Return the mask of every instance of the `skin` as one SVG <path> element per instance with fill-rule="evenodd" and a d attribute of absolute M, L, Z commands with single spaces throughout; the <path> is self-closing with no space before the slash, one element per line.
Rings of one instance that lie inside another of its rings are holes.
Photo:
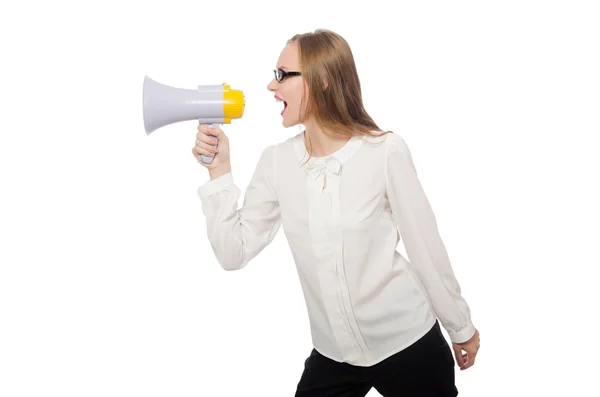
<path fill-rule="evenodd" d="M 303 123 L 310 136 L 312 147 L 307 149 L 313 157 L 325 156 L 334 152 L 340 148 L 347 142 L 349 138 L 336 138 L 326 135 L 314 119 L 300 120 L 301 111 L 300 104 L 303 96 L 308 97 L 308 85 L 302 76 L 288 76 L 282 83 L 278 82 L 275 78 L 268 84 L 267 89 L 274 94 L 274 97 L 287 102 L 287 107 L 282 116 L 282 125 L 287 128 Z M 231 172 L 229 141 L 221 128 L 210 127 L 198 125 L 195 144 L 191 153 L 198 159 L 200 155 L 215 156 L 211 165 L 199 161 L 209 172 L 211 180 L 230 172 Z M 472 338 L 463 343 L 453 343 L 452 347 L 457 364 L 462 371 L 474 365 L 476 356 L 480 346 L 479 333 L 477 329 Z M 282 51 L 277 62 L 277 67 L 287 71 L 300 71 L 298 48 L 296 43 L 289 43 Z M 218 145 L 212 140 L 211 136 L 218 138 Z"/>

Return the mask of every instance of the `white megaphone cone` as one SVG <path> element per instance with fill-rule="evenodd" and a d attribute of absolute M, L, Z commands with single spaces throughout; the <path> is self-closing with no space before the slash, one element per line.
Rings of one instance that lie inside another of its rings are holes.
<path fill-rule="evenodd" d="M 197 89 L 185 89 L 168 86 L 157 82 L 145 75 L 143 86 L 143 118 L 146 135 L 150 135 L 153 131 L 170 124 L 183 121 L 196 120 L 201 124 L 215 125 L 231 123 L 231 119 L 242 118 L 245 105 L 245 98 L 241 90 L 231 90 L 228 84 L 214 85 L 199 85 Z M 213 157 L 202 155 L 200 160 L 208 164 L 212 163 Z"/>

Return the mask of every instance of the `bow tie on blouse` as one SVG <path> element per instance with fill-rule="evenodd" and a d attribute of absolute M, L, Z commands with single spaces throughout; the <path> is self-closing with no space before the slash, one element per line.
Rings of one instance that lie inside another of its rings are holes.
<path fill-rule="evenodd" d="M 336 159 L 332 157 L 328 157 L 322 162 L 313 162 L 304 166 L 309 177 L 316 180 L 319 176 L 324 175 L 331 177 L 340 173 L 341 163 Z"/>

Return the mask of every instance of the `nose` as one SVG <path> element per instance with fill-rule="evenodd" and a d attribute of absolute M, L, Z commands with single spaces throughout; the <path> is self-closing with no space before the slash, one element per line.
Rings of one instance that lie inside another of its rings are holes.
<path fill-rule="evenodd" d="M 276 90 L 277 86 L 277 82 L 275 78 L 274 77 L 268 85 L 267 84 L 267 89 L 272 92 L 274 92 Z"/>

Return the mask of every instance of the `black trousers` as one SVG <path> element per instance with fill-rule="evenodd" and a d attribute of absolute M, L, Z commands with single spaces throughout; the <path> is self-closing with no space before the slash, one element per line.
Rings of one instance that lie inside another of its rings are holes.
<path fill-rule="evenodd" d="M 373 387 L 384 397 L 454 397 L 459 394 L 455 384 L 454 356 L 441 331 L 440 324 L 436 321 L 431 330 L 419 340 L 405 349 L 370 367 L 362 367 L 337 362 L 325 357 L 313 349 L 306 361 L 304 370 L 297 387 L 295 397 L 364 397 Z"/>

